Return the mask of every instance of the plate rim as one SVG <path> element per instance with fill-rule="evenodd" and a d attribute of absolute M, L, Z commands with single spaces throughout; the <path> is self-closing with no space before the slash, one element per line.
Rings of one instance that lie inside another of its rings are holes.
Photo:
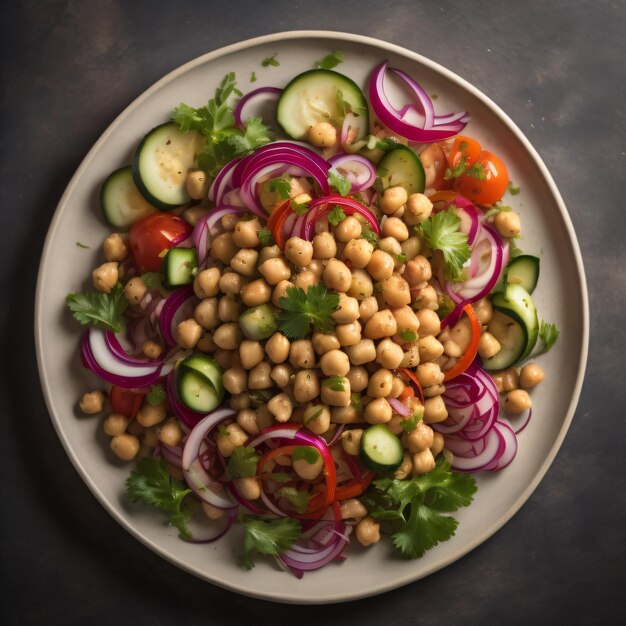
<path fill-rule="evenodd" d="M 387 592 L 423 578 L 457 561 L 491 537 L 511 519 L 527 501 L 546 474 L 561 447 L 576 410 L 584 379 L 589 349 L 589 303 L 586 279 L 581 251 L 569 213 L 550 172 L 537 151 L 511 118 L 489 97 L 462 77 L 438 63 L 410 49 L 376 38 L 359 34 L 328 30 L 288 30 L 247 39 L 210 51 L 182 64 L 159 79 L 128 104 L 99 137 L 84 157 L 66 187 L 55 209 L 44 243 L 38 271 L 35 298 L 34 334 L 38 371 L 47 409 L 54 428 L 69 459 L 83 481 L 104 509 L 129 533 L 161 558 L 204 581 L 240 594 L 260 599 L 290 604 L 326 604 L 351 601 Z M 303 38 L 312 39 L 325 39 L 360 44 L 385 50 L 421 64 L 473 95 L 503 122 L 533 159 L 553 198 L 566 228 L 566 237 L 575 257 L 578 283 L 582 300 L 582 331 L 580 356 L 577 375 L 563 423 L 548 454 L 530 482 L 508 510 L 474 539 L 450 555 L 435 562 L 418 575 L 408 574 L 380 584 L 376 588 L 347 594 L 335 593 L 316 600 L 282 596 L 278 593 L 258 593 L 238 582 L 228 583 L 198 570 L 172 554 L 134 528 L 129 520 L 106 498 L 69 445 L 62 424 L 53 410 L 52 392 L 43 362 L 43 314 L 42 307 L 47 261 L 51 253 L 53 240 L 68 198 L 101 146 L 125 118 L 165 84 L 203 64 L 235 52 L 270 43 Z"/>

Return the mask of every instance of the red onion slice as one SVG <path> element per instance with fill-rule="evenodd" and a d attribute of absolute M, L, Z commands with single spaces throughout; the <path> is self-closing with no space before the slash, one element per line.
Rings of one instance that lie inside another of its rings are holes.
<path fill-rule="evenodd" d="M 208 194 L 208 199 L 216 204 L 221 204 L 224 194 L 229 190 L 233 188 L 233 173 L 235 168 L 242 159 L 239 157 L 232 160 L 222 167 L 210 187 Z"/>
<path fill-rule="evenodd" d="M 392 408 L 394 412 L 403 417 L 409 417 L 412 411 L 404 404 L 396 398 L 387 398 L 388 403 Z"/>
<path fill-rule="evenodd" d="M 494 429 L 498 429 L 499 434 L 504 440 L 504 450 L 497 463 L 494 469 L 497 471 L 502 469 L 510 464 L 516 455 L 518 447 L 518 444 L 516 435 L 512 428 L 507 424 L 499 420 L 497 420 L 494 425 Z"/>
<path fill-rule="evenodd" d="M 503 455 L 505 447 L 505 441 L 500 431 L 496 429 L 491 429 L 484 439 L 485 445 L 481 452 L 476 454 L 468 453 L 468 456 L 462 456 L 455 454 L 452 464 L 452 468 L 458 471 L 470 472 L 479 471 L 490 465 L 494 460 L 498 460 Z M 449 435 L 446 439 L 446 448 L 450 445 L 453 436 Z"/>
<path fill-rule="evenodd" d="M 264 104 L 277 102 L 282 92 L 282 89 L 271 87 L 260 87 L 243 96 L 236 105 L 234 112 L 235 125 L 240 128 L 244 128 L 244 122 L 251 117 L 263 117 L 258 110 L 255 114 L 252 109 L 260 107 Z"/>
<path fill-rule="evenodd" d="M 362 156 L 345 153 L 340 153 L 328 159 L 333 169 L 336 170 L 339 174 L 347 179 L 351 184 L 350 195 L 369 188 L 374 184 L 376 177 L 376 170 L 373 164 L 369 160 Z"/>
<path fill-rule="evenodd" d="M 171 293 L 165 301 L 159 317 L 159 321 L 162 335 L 166 343 L 170 346 L 176 346 L 177 342 L 175 337 L 177 325 L 184 320 L 193 316 L 193 311 L 199 300 L 196 296 L 191 285 L 177 289 Z"/>
<path fill-rule="evenodd" d="M 236 508 L 232 508 L 225 513 L 222 517 L 216 520 L 203 519 L 201 522 L 195 517 L 187 523 L 192 535 L 192 539 L 186 540 L 188 543 L 203 544 L 207 544 L 212 543 L 222 538 L 230 529 L 237 518 L 237 512 Z"/>

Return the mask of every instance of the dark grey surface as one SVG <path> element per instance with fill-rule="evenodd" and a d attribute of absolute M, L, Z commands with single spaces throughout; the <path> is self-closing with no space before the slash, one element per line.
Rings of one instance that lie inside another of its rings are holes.
<path fill-rule="evenodd" d="M 408 1 L 256 2 L 59 1 L 6 2 L 2 2 L 0 146 L 2 347 L 0 458 L 4 478 L 0 481 L 0 621 L 4 624 L 148 624 L 401 623 L 610 624 L 624 622 L 626 471 L 624 444 L 624 312 L 626 305 L 624 174 L 626 155 L 624 130 L 626 5 L 623 0 L 587 2 Z M 550 471 L 523 509 L 491 539 L 458 562 L 424 580 L 380 597 L 333 607 L 299 608 L 249 600 L 200 581 L 162 561 L 119 527 L 90 494 L 67 459 L 49 421 L 39 385 L 32 334 L 35 275 L 46 230 L 62 192 L 86 152 L 117 114 L 158 78 L 188 60 L 223 45 L 262 34 L 303 28 L 340 30 L 379 37 L 424 54 L 468 79 L 509 113 L 541 154 L 561 191 L 578 234 L 585 261 L 591 301 L 591 345 L 586 381 L 573 425 Z"/>

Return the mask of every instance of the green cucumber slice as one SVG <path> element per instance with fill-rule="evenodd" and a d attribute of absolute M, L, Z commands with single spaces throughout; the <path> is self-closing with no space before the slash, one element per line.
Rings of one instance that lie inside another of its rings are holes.
<path fill-rule="evenodd" d="M 172 248 L 167 251 L 162 263 L 162 270 L 165 286 L 171 288 L 193 283 L 194 279 L 194 271 L 198 266 L 198 258 L 196 248 Z"/>
<path fill-rule="evenodd" d="M 223 396 L 224 390 L 222 381 L 223 371 L 218 362 L 208 355 L 200 354 L 195 354 L 188 357 L 178 365 L 185 369 L 194 371 L 203 376 L 211 383 L 218 394 Z"/>
<path fill-rule="evenodd" d="M 361 439 L 360 458 L 365 466 L 374 471 L 392 471 L 398 468 L 401 464 L 404 458 L 404 454 L 401 442 L 399 438 L 391 432 L 387 425 L 383 424 L 379 424 L 365 429 Z"/>
<path fill-rule="evenodd" d="M 423 166 L 417 154 L 410 147 L 399 144 L 387 152 L 380 161 L 377 170 L 377 176 L 382 183 L 384 189 L 391 187 L 400 186 L 404 187 L 409 195 L 416 193 L 423 193 L 425 188 L 425 174 Z"/>
<path fill-rule="evenodd" d="M 540 270 L 540 259 L 532 255 L 520 255 L 510 260 L 505 270 L 504 277 L 504 283 L 521 285 L 529 294 L 532 294 L 538 282 Z"/>
<path fill-rule="evenodd" d="M 133 179 L 131 166 L 125 166 L 111 173 L 104 182 L 101 191 L 101 205 L 104 217 L 108 223 L 115 227 L 127 230 L 136 222 L 145 216 L 158 210 L 144 198 L 139 191 Z"/>
<path fill-rule="evenodd" d="M 218 394 L 210 381 L 204 376 L 192 370 L 188 370 L 180 367 L 177 371 L 177 390 L 179 398 L 184 405 L 193 410 L 202 413 L 207 413 L 215 409 L 220 405 L 223 399 L 223 395 Z"/>

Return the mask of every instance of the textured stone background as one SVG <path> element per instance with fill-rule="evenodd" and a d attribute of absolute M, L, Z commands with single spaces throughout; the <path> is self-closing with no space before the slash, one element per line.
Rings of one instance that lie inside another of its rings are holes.
<path fill-rule="evenodd" d="M 605 624 L 624 623 L 625 541 L 624 312 L 626 305 L 624 174 L 626 164 L 625 113 L 626 4 L 624 0 L 500 2 L 496 0 L 300 2 L 109 0 L 99 1 L 2 1 L 0 106 L 1 304 L 2 341 L 0 459 L 4 475 L 0 483 L 0 621 L 5 624 L 271 624 L 275 623 L 446 624 Z M 550 471 L 523 509 L 491 539 L 457 563 L 417 583 L 385 595 L 337 607 L 297 608 L 246 599 L 203 583 L 169 565 L 128 535 L 97 503 L 69 463 L 47 417 L 36 370 L 32 332 L 35 276 L 46 230 L 60 195 L 86 152 L 119 112 L 158 78 L 188 60 L 229 43 L 267 33 L 305 28 L 343 30 L 381 38 L 420 52 L 469 80 L 501 106 L 527 135 L 549 167 L 569 209 L 583 252 L 591 300 L 591 346 L 586 381 L 573 425 Z"/>

